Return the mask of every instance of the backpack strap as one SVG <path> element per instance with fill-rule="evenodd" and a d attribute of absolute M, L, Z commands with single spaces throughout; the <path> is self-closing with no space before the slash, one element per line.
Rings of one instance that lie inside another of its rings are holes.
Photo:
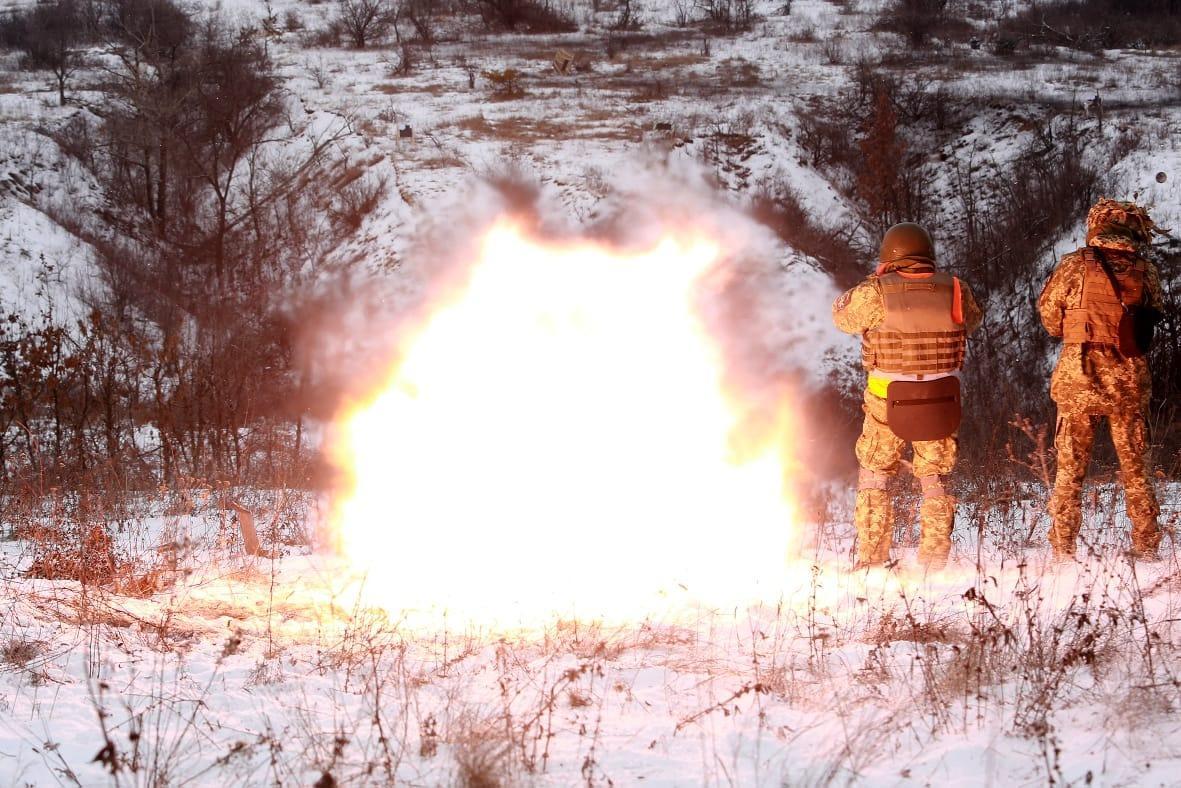
<path fill-rule="evenodd" d="M 1090 247 L 1097 259 L 1102 270 L 1105 274 L 1113 289 L 1113 291 L 1126 313 L 1128 310 L 1128 306 L 1124 300 L 1124 295 L 1122 289 L 1119 284 L 1102 249 L 1098 247 Z"/>

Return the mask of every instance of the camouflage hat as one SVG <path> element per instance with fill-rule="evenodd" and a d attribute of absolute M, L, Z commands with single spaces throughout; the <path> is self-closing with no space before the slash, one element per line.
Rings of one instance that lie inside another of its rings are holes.
<path fill-rule="evenodd" d="M 1119 201 L 1103 197 L 1088 212 L 1086 241 L 1089 246 L 1133 252 L 1137 251 L 1150 243 L 1154 232 L 1159 232 L 1145 209 L 1131 202 Z"/>

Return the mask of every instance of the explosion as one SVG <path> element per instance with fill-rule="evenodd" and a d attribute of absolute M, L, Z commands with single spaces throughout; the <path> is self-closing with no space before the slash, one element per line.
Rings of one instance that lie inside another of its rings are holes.
<path fill-rule="evenodd" d="M 728 383 L 721 343 L 707 331 L 701 306 L 728 281 L 723 249 L 705 236 L 684 229 L 639 252 L 623 252 L 593 242 L 550 243 L 532 239 L 509 221 L 492 225 L 462 283 L 430 305 L 423 320 L 403 336 L 378 387 L 341 413 L 329 450 L 345 480 L 332 505 L 331 524 L 344 555 L 365 571 L 367 600 L 390 610 L 442 612 L 479 623 L 532 622 L 554 615 L 627 619 L 644 615 L 673 596 L 716 606 L 772 598 L 785 573 L 793 512 L 787 488 L 792 431 L 783 407 L 758 407 Z"/>

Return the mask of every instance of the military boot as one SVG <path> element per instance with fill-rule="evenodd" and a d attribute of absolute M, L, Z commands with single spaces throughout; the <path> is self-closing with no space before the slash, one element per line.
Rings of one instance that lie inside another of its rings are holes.
<path fill-rule="evenodd" d="M 1152 499 L 1147 505 L 1128 494 L 1128 514 L 1132 522 L 1130 556 L 1139 561 L 1158 561 L 1158 549 L 1162 536 L 1157 516 L 1159 509 Z"/>
<path fill-rule="evenodd" d="M 1076 554 L 1078 534 L 1081 526 L 1081 504 L 1072 497 L 1051 497 L 1049 508 L 1051 524 L 1048 534 L 1048 540 L 1052 548 L 1056 560 L 1074 560 Z"/>

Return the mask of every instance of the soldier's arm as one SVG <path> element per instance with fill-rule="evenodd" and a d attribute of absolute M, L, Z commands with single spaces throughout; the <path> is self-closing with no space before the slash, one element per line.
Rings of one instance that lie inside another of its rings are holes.
<path fill-rule="evenodd" d="M 1072 291 L 1081 280 L 1083 260 L 1081 256 L 1071 253 L 1064 257 L 1048 279 L 1039 297 L 1037 304 L 1040 319 L 1046 331 L 1053 337 L 1062 337 L 1064 312 L 1069 302 Z"/>
<path fill-rule="evenodd" d="M 965 333 L 970 335 L 978 329 L 983 320 L 983 312 L 976 301 L 970 288 L 961 279 L 960 283 L 961 295 L 961 306 L 963 322 Z"/>
<path fill-rule="evenodd" d="M 860 334 L 878 326 L 884 321 L 884 306 L 880 291 L 875 280 L 871 278 L 866 280 L 842 294 L 834 303 L 832 309 L 834 323 L 843 333 Z"/>

